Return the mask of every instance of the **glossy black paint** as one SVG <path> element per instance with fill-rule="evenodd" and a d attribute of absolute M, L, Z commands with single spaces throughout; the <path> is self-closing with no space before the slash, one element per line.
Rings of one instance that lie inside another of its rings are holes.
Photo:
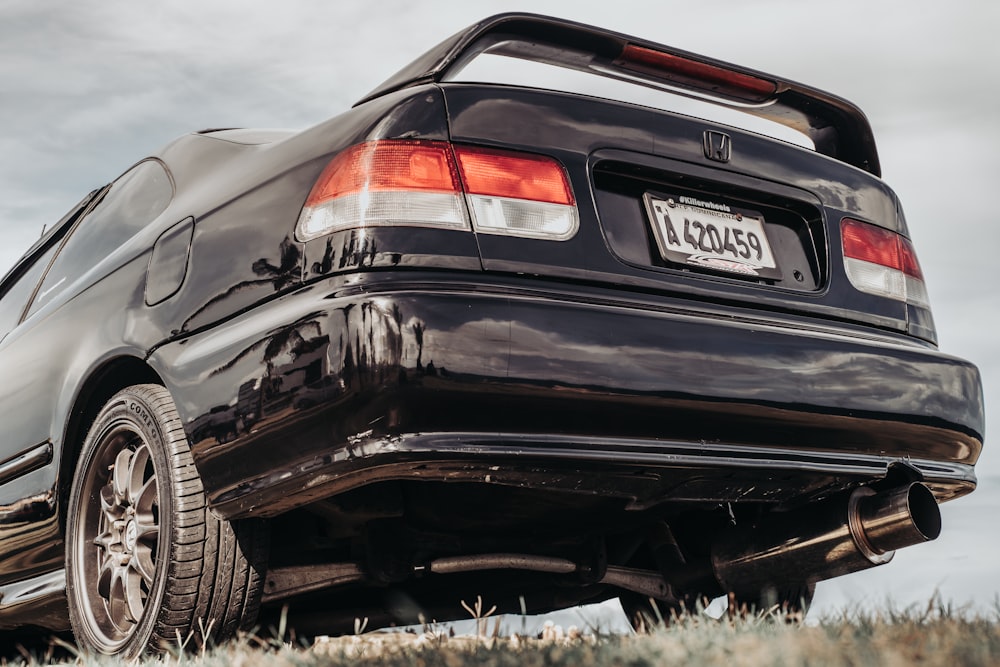
<path fill-rule="evenodd" d="M 664 455 L 662 465 L 630 454 L 637 442 L 649 454 L 671 442 L 702 443 L 701 448 L 747 447 L 744 458 L 765 458 L 777 470 L 799 457 L 837 452 L 847 460 L 874 453 L 884 456 L 880 474 L 896 460 L 947 462 L 952 467 L 926 476 L 948 497 L 970 491 L 968 472 L 980 452 L 981 403 L 965 397 L 978 395 L 978 374 L 965 363 L 895 337 L 719 305 L 710 308 L 648 297 L 627 299 L 610 290 L 572 288 L 536 280 L 459 281 L 449 275 L 390 272 L 316 283 L 281 298 L 270 311 L 248 313 L 209 332 L 160 349 L 152 359 L 181 400 L 178 408 L 191 429 L 193 455 L 220 511 L 230 516 L 279 513 L 336 490 L 412 474 L 408 467 L 390 474 L 381 468 L 397 455 L 406 461 L 460 458 L 471 463 L 494 455 L 547 461 L 554 473 L 583 461 L 611 458 L 624 467 L 676 469 L 665 476 L 688 475 L 699 465 Z M 463 438 L 478 443 L 467 448 L 437 448 L 437 441 L 461 442 Z M 787 493 L 794 496 L 813 483 L 805 473 Z M 576 439 L 597 439 L 588 453 L 568 445 Z M 740 496 L 718 480 L 720 497 Z M 634 492 L 623 484 L 613 493 L 627 496 Z"/>
<path fill-rule="evenodd" d="M 297 134 L 237 130 L 183 136 L 156 155 L 167 167 L 176 192 L 168 208 L 96 266 L 83 282 L 31 314 L 0 341 L 0 364 L 6 379 L 0 393 L 0 421 L 5 428 L 0 461 L 18 457 L 48 442 L 54 451 L 51 463 L 0 485 L 0 545 L 0 585 L 62 566 L 61 506 L 89 420 L 118 388 L 144 381 L 162 382 L 160 373 L 145 361 L 151 352 L 167 342 L 210 327 L 301 283 L 304 270 L 303 245 L 293 239 L 294 222 L 313 182 L 334 152 L 359 141 L 396 136 L 441 139 L 448 137 L 441 93 L 431 88 L 385 97 L 362 112 L 353 112 Z M 31 262 L 62 241 L 70 228 L 102 198 L 105 188 L 90 193 L 29 250 L 4 279 L 4 295 Z M 191 237 L 189 254 L 162 245 L 194 218 Z M 162 283 L 174 281 L 182 275 L 183 285 L 168 298 Z M 152 306 L 147 306 L 146 285 L 154 281 Z M 0 607 L 0 626 L 7 613 Z"/>
<path fill-rule="evenodd" d="M 705 159 L 701 142 L 707 123 L 648 109 L 531 90 L 455 84 L 445 87 L 454 141 L 502 145 L 542 151 L 557 157 L 568 167 L 577 197 L 582 200 L 580 233 L 568 242 L 543 244 L 511 237 L 480 235 L 479 242 L 485 269 L 594 281 L 698 298 L 749 303 L 770 309 L 812 312 L 822 317 L 861 321 L 906 332 L 907 316 L 905 304 L 862 294 L 848 284 L 840 257 L 840 219 L 848 214 L 906 234 L 905 223 L 897 215 L 896 195 L 882 181 L 834 160 L 819 158 L 811 151 L 732 129 L 733 158 L 722 167 Z M 641 199 L 633 197 L 630 211 L 601 210 L 608 188 L 598 178 L 602 171 L 617 172 L 643 190 L 662 190 L 681 185 L 711 192 L 764 192 L 822 211 L 825 222 L 815 239 L 825 281 L 814 293 L 797 293 L 732 278 L 627 264 L 608 249 L 607 233 L 614 226 L 631 225 L 633 237 L 648 234 Z M 523 120 L 517 124 L 501 122 L 512 116 Z M 607 127 L 616 127 L 613 137 L 608 135 Z M 837 262 L 825 259 L 836 252 Z"/>
<path fill-rule="evenodd" d="M 490 530 L 521 546 L 549 507 L 561 518 L 572 517 L 580 497 L 595 510 L 587 529 L 612 537 L 625 526 L 639 530 L 665 516 L 698 525 L 722 502 L 747 512 L 797 505 L 851 488 L 903 477 L 923 480 L 942 501 L 972 491 L 984 433 L 981 382 L 974 365 L 936 351 L 930 310 L 859 293 L 846 281 L 839 239 L 840 218 L 848 216 L 907 233 L 899 204 L 891 188 L 870 173 L 820 154 L 729 128 L 733 154 L 725 165 L 706 159 L 701 140 L 711 123 L 639 107 L 559 93 L 496 86 L 417 82 L 408 74 L 394 89 L 304 132 L 218 131 L 183 136 L 156 155 L 168 171 L 175 195 L 166 208 L 66 290 L 34 310 L 28 289 L 0 343 L 0 592 L 17 600 L 16 608 L 0 601 L 0 628 L 31 622 L 62 630 L 51 592 L 62 564 L 65 491 L 89 424 L 109 396 L 131 384 L 150 382 L 166 385 L 177 406 L 213 507 L 227 517 L 274 516 L 297 527 L 302 515 L 336 516 L 336 549 L 381 530 L 377 522 L 413 514 L 443 532 L 451 520 L 475 537 L 452 536 L 473 552 L 490 544 L 448 491 L 512 499 L 524 512 L 494 519 Z M 346 230 L 303 243 L 294 237 L 295 221 L 315 180 L 333 155 L 356 142 L 412 137 L 550 154 L 566 167 L 579 208 L 580 232 L 559 243 L 423 227 Z M 646 191 L 699 193 L 765 212 L 781 229 L 782 258 L 809 280 L 757 281 L 676 267 L 656 257 L 640 196 Z M 105 193 L 95 190 L 31 249 L 0 285 L 4 300 L 34 260 L 46 258 Z M 877 172 L 877 159 L 865 128 L 849 153 Z M 550 548 L 577 548 L 583 529 L 571 521 Z M 39 600 L 21 597 L 25 581 L 45 581 Z M 852 121 L 840 126 L 848 134 L 858 114 L 827 95 Z M 442 54 L 434 51 L 413 69 L 427 72 Z M 328 558 L 328 548 L 302 549 L 309 559 Z M 564 599 L 538 580 L 539 596 Z"/>

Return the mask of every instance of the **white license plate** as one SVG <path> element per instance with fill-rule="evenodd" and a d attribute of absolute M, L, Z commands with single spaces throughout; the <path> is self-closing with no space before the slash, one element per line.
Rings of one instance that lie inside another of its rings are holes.
<path fill-rule="evenodd" d="M 765 231 L 763 217 L 734 210 L 724 203 L 682 196 L 660 197 L 647 193 L 644 199 L 661 255 L 667 260 L 738 274 L 777 278 L 780 274 Z"/>

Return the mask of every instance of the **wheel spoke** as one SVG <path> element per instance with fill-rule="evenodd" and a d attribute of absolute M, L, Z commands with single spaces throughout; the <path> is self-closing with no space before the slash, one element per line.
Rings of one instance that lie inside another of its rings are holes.
<path fill-rule="evenodd" d="M 153 508 L 158 504 L 157 479 L 153 474 L 137 492 L 135 500 L 133 502 L 134 507 L 138 516 L 148 516 L 152 522 L 153 512 Z"/>
<path fill-rule="evenodd" d="M 145 479 L 146 468 L 149 461 L 149 450 L 145 445 L 138 448 L 133 454 L 130 461 L 128 480 L 128 500 L 132 505 L 136 505 L 140 496 L 147 484 Z M 151 476 L 152 480 L 156 476 Z"/>
<path fill-rule="evenodd" d="M 112 478 L 113 484 L 113 488 L 116 499 L 122 499 L 126 498 L 129 484 L 129 464 L 132 458 L 132 452 L 127 449 L 122 449 L 117 455 L 115 459 L 113 474 Z"/>
<path fill-rule="evenodd" d="M 114 534 L 109 531 L 105 531 L 93 539 L 93 544 L 101 548 L 104 553 L 111 550 L 112 545 L 116 544 L 117 538 Z"/>
<path fill-rule="evenodd" d="M 137 544 L 145 544 L 155 546 L 158 540 L 159 532 L 159 527 L 157 523 L 153 522 L 151 516 L 138 515 L 135 522 L 136 528 L 136 540 Z"/>
<path fill-rule="evenodd" d="M 129 565 L 141 576 L 148 588 L 152 586 L 155 565 L 152 557 L 153 549 L 140 544 Z"/>
<path fill-rule="evenodd" d="M 112 583 L 107 607 L 109 616 L 112 623 L 121 630 L 127 630 L 131 624 L 137 622 L 136 618 L 132 613 L 126 597 L 126 587 L 123 575 L 123 568 L 117 565 L 112 565 Z"/>
<path fill-rule="evenodd" d="M 136 623 L 142 615 L 144 607 L 146 594 L 142 587 L 143 579 L 141 574 L 130 566 L 122 568 L 122 578 L 125 598 L 129 613 L 129 620 Z"/>
<path fill-rule="evenodd" d="M 121 518 L 124 513 L 124 509 L 115 494 L 112 482 L 102 487 L 100 491 L 100 496 L 101 510 L 106 517 L 109 523 Z"/>
<path fill-rule="evenodd" d="M 114 569 L 111 560 L 105 556 L 101 561 L 98 573 L 97 584 L 97 589 L 100 596 L 106 600 L 110 600 L 112 587 L 114 576 Z"/>

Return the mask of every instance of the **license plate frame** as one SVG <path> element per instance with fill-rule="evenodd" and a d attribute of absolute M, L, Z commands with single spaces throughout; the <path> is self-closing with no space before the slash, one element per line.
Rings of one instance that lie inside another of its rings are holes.
<path fill-rule="evenodd" d="M 780 280 L 782 275 L 767 234 L 764 218 L 760 212 L 735 206 L 713 199 L 680 195 L 646 192 L 643 200 L 661 257 L 669 262 L 740 276 Z"/>

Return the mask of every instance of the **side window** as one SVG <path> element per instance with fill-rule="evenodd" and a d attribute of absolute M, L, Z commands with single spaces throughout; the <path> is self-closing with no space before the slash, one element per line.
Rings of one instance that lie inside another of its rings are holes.
<path fill-rule="evenodd" d="M 118 247 L 127 241 L 164 210 L 172 198 L 173 188 L 168 175 L 163 166 L 155 160 L 148 160 L 138 164 L 115 181 L 99 203 L 78 224 L 66 240 L 40 286 L 30 312 L 34 312 L 52 299 Z"/>
<path fill-rule="evenodd" d="M 41 255 L 6 288 L 0 300 L 0 340 L 15 327 L 16 327 L 26 304 L 31 295 L 34 288 L 55 252 L 59 244 L 54 244 Z"/>

